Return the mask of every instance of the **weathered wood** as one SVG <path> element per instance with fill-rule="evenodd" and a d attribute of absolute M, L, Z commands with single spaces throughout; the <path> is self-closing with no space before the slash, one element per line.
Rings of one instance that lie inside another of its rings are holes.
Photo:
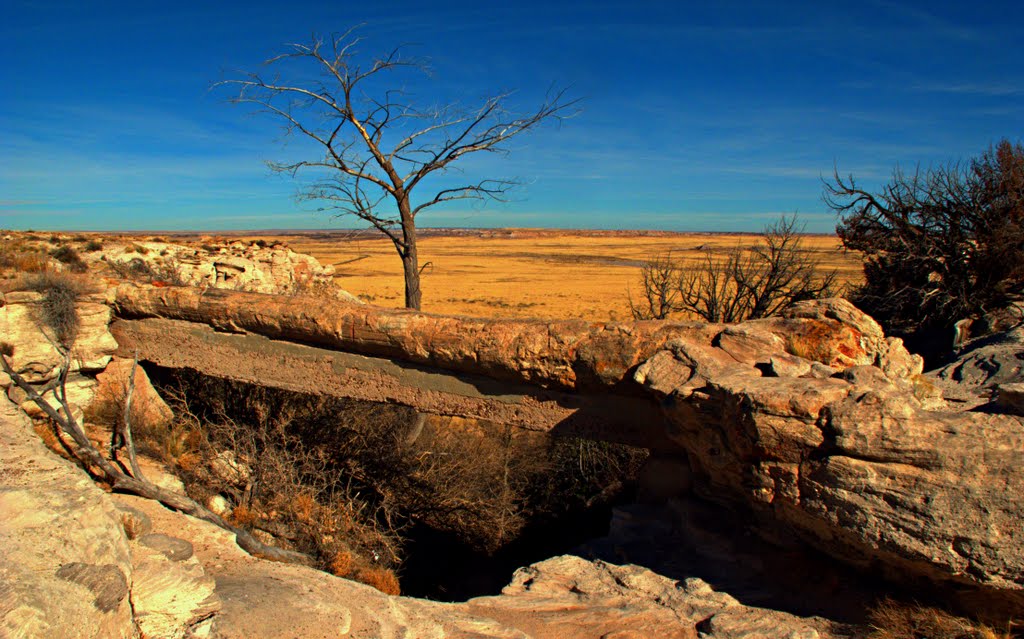
<path fill-rule="evenodd" d="M 116 289 L 115 310 L 121 318 L 161 317 L 206 324 L 224 332 L 260 334 L 272 339 L 315 345 L 346 352 L 393 359 L 453 371 L 571 391 L 594 390 L 632 384 L 631 375 L 637 366 L 669 343 L 679 339 L 708 344 L 725 329 L 724 325 L 690 322 L 645 321 L 606 323 L 577 320 L 548 321 L 512 319 L 488 319 L 438 315 L 323 299 L 276 296 L 221 290 L 200 290 L 182 287 L 152 288 L 125 284 Z M 874 354 L 868 352 L 859 334 L 830 319 L 791 317 L 755 321 L 745 324 L 766 333 L 807 336 L 816 358 L 827 364 L 838 359 L 847 363 L 872 363 Z"/>

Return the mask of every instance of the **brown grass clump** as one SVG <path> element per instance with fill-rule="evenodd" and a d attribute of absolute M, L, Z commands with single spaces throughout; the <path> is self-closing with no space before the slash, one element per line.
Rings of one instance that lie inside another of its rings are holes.
<path fill-rule="evenodd" d="M 244 505 L 238 505 L 232 510 L 231 517 L 239 526 L 247 526 L 256 522 L 259 518 L 257 513 L 250 508 Z"/>
<path fill-rule="evenodd" d="M 348 577 L 352 572 L 354 565 L 354 559 L 351 553 L 346 550 L 342 550 L 335 553 L 328 563 L 328 568 L 331 573 L 339 577 Z"/>
<path fill-rule="evenodd" d="M 399 581 L 395 573 L 387 569 L 374 567 L 360 570 L 355 574 L 355 580 L 373 587 L 386 594 L 396 596 L 401 594 Z"/>
<path fill-rule="evenodd" d="M 307 492 L 302 492 L 297 495 L 292 503 L 292 511 L 296 519 L 303 523 L 312 523 L 318 505 L 314 497 Z"/>
<path fill-rule="evenodd" d="M 17 238 L 0 241 L 0 269 L 9 269 L 16 272 L 25 273 L 40 273 L 49 270 L 49 261 L 46 251 L 40 247 L 29 243 L 23 238 Z"/>
<path fill-rule="evenodd" d="M 869 639 L 1013 639 L 1014 635 L 1009 629 L 1004 632 L 998 631 L 984 624 L 974 622 L 938 609 L 924 606 L 902 604 L 886 598 L 869 611 L 869 618 L 872 629 Z"/>

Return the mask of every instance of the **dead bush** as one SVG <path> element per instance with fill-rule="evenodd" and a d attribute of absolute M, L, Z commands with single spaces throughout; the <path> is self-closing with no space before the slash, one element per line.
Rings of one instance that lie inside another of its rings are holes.
<path fill-rule="evenodd" d="M 629 303 L 634 319 L 664 319 L 679 313 L 696 317 L 708 322 L 735 322 L 772 316 L 800 301 L 825 297 L 836 294 L 837 271 L 823 271 L 818 261 L 806 252 L 801 239 L 802 228 L 794 214 L 766 227 L 758 243 L 748 249 L 737 245 L 719 258 L 707 252 L 694 266 L 670 254 L 652 259 L 641 267 L 642 298 L 635 303 L 630 295 Z"/>
<path fill-rule="evenodd" d="M 187 406 L 175 406 L 175 413 L 200 425 L 201 442 L 176 460 L 192 495 L 200 502 L 216 494 L 227 498 L 239 512 L 234 521 L 271 533 L 318 558 L 323 569 L 388 589 L 388 579 L 374 569 L 393 570 L 402 564 L 402 531 L 412 522 L 451 534 L 476 551 L 492 553 L 514 541 L 528 524 L 565 515 L 612 499 L 644 457 L 632 448 L 567 439 L 553 440 L 549 436 L 473 420 L 432 421 L 406 407 L 311 396 L 177 373 L 154 377 L 164 396 L 174 398 L 167 388 L 183 387 Z"/>
<path fill-rule="evenodd" d="M 173 286 L 187 286 L 189 283 L 182 273 L 181 266 L 176 259 L 166 257 L 160 260 L 148 261 L 138 258 L 134 258 L 125 262 L 109 261 L 108 266 L 118 278 L 132 281 Z"/>
<path fill-rule="evenodd" d="M 77 280 L 67 275 L 49 272 L 44 272 L 24 277 L 20 285 L 23 289 L 39 292 L 43 296 L 37 311 L 39 315 L 37 319 L 41 326 L 49 330 L 50 336 L 56 343 L 68 350 L 74 342 L 79 328 L 79 320 L 76 309 L 76 303 L 83 292 L 83 285 Z"/>
<path fill-rule="evenodd" d="M 902 604 L 890 599 L 885 599 L 878 603 L 868 614 L 872 630 L 869 639 L 1013 639 L 1014 634 L 1008 627 L 1006 631 L 998 631 L 986 625 L 963 618 L 938 609 L 924 606 Z"/>
<path fill-rule="evenodd" d="M 314 440 L 305 441 L 297 435 L 296 420 L 304 417 L 296 407 L 270 403 L 266 391 L 234 385 L 181 383 L 183 391 L 169 392 L 166 385 L 162 391 L 175 407 L 176 424 L 148 439 L 150 445 L 163 448 L 185 479 L 190 495 L 202 503 L 214 495 L 224 496 L 232 506 L 231 518 L 237 525 L 270 533 L 283 544 L 314 556 L 324 569 L 358 579 L 360 574 L 376 575 L 372 569 L 399 565 L 400 538 L 379 504 L 365 499 L 360 492 L 366 488 L 343 473 L 345 465 L 332 454 L 330 447 Z M 171 450 L 168 445 L 179 441 L 173 432 L 188 433 L 181 446 Z M 340 562 L 347 552 L 349 566 L 343 571 Z"/>

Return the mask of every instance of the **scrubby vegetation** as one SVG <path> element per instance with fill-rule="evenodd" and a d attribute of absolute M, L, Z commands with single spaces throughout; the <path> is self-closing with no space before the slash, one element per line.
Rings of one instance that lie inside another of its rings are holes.
<path fill-rule="evenodd" d="M 79 327 L 79 320 L 76 309 L 76 303 L 84 291 L 83 283 L 68 275 L 50 272 L 44 272 L 32 275 L 27 275 L 22 279 L 19 289 L 36 291 L 42 294 L 43 298 L 38 308 L 39 317 L 37 319 L 39 325 L 49 330 L 51 338 L 62 347 L 69 350 L 76 339 Z"/>
<path fill-rule="evenodd" d="M 62 263 L 67 265 L 72 272 L 81 273 L 87 271 L 87 266 L 77 251 L 71 245 L 62 245 L 51 251 L 50 255 Z"/>
<path fill-rule="evenodd" d="M 0 269 L 23 273 L 36 273 L 46 271 L 48 267 L 48 257 L 46 251 L 30 242 L 26 236 L 0 240 Z"/>
<path fill-rule="evenodd" d="M 110 260 L 106 263 L 115 276 L 121 279 L 139 282 L 177 286 L 183 286 L 188 284 L 181 272 L 180 264 L 173 258 L 166 257 L 161 259 L 148 261 L 141 258 L 134 258 L 125 262 L 121 262 Z"/>
<path fill-rule="evenodd" d="M 859 187 L 852 176 L 843 179 L 837 172 L 825 188 L 825 202 L 843 218 L 836 229 L 845 247 L 864 253 L 865 285 L 852 292 L 851 300 L 881 323 L 888 333 L 905 336 L 919 349 L 944 334 L 943 345 L 948 346 L 954 323 L 1003 307 L 1024 295 L 1024 147 L 1005 140 L 967 162 L 905 172 L 897 167 L 888 183 L 875 193 Z"/>
<path fill-rule="evenodd" d="M 409 408 L 290 393 L 179 373 L 164 375 L 161 392 L 175 398 L 176 423 L 154 430 L 136 425 L 140 447 L 171 462 L 185 479 L 191 496 L 201 503 L 223 502 L 233 524 L 274 536 L 275 542 L 314 556 L 322 569 L 391 591 L 395 572 L 402 566 L 404 536 L 409 525 L 425 526 L 458 537 L 468 548 L 490 555 L 515 540 L 529 523 L 554 519 L 613 498 L 636 473 L 645 453 L 625 447 L 572 440 L 553 440 L 540 434 L 463 419 L 439 426 Z"/>
<path fill-rule="evenodd" d="M 650 260 L 641 267 L 641 291 L 638 301 L 628 300 L 634 319 L 665 319 L 677 315 L 712 322 L 736 322 L 775 315 L 799 301 L 827 297 L 836 293 L 837 272 L 827 271 L 804 250 L 796 215 L 778 220 L 764 229 L 759 243 L 748 249 L 737 245 L 719 257 L 708 252 L 694 265 L 669 253 Z"/>

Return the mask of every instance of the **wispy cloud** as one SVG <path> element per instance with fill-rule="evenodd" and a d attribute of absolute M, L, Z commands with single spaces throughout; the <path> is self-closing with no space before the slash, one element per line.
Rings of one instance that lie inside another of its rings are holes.
<path fill-rule="evenodd" d="M 1024 83 L 999 82 L 981 83 L 952 83 L 930 82 L 928 83 L 919 83 L 909 86 L 910 90 L 923 92 L 938 93 L 993 96 L 1000 97 L 1024 94 Z"/>

